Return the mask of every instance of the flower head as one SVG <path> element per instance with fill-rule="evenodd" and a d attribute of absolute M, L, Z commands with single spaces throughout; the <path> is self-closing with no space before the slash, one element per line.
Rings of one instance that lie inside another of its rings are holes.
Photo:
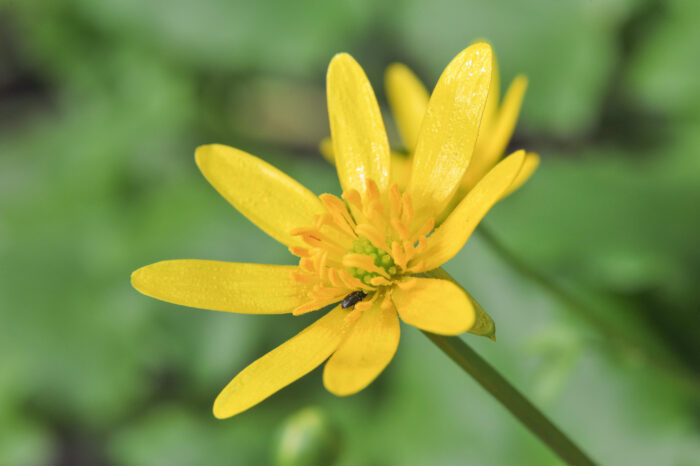
<path fill-rule="evenodd" d="M 470 161 L 451 203 L 453 208 L 502 157 L 513 133 L 527 86 L 527 78 L 520 74 L 513 80 L 501 101 L 499 93 L 500 81 L 495 56 L 492 63 L 492 76 L 487 99 L 482 116 L 476 141 Z M 428 107 L 430 95 L 426 87 L 420 80 L 407 66 L 400 63 L 394 63 L 387 68 L 385 75 L 385 89 L 390 109 L 396 123 L 401 140 L 401 148 L 392 152 L 391 160 L 393 180 L 403 189 L 407 184 L 410 178 L 413 154 L 416 149 L 423 119 Z M 536 153 L 528 152 L 522 170 L 504 195 L 505 196 L 516 190 L 528 180 L 539 164 L 539 157 Z M 322 141 L 320 145 L 321 152 L 332 164 L 335 160 L 332 139 L 328 138 Z"/>
<path fill-rule="evenodd" d="M 390 148 L 375 95 L 361 67 L 347 54 L 336 55 L 329 66 L 327 85 L 330 123 L 337 170 L 343 193 L 341 197 L 325 194 L 316 196 L 290 177 L 260 159 L 236 149 L 220 145 L 200 146 L 195 159 L 205 177 L 226 199 L 264 231 L 290 248 L 299 259 L 298 267 L 195 260 L 164 261 L 141 268 L 132 274 L 132 283 L 141 293 L 166 301 L 198 308 L 243 313 L 278 314 L 303 314 L 335 304 L 334 308 L 293 338 L 249 365 L 226 386 L 214 403 L 214 415 L 223 419 L 248 409 L 326 361 L 323 377 L 325 388 L 339 396 L 358 392 L 374 380 L 392 359 L 399 343 L 399 320 L 434 333 L 455 335 L 472 329 L 479 307 L 459 285 L 431 274 L 459 251 L 484 215 L 505 194 L 522 169 L 527 157 L 522 150 L 504 159 L 482 177 L 436 229 L 436 221 L 452 202 L 466 171 L 477 138 L 491 80 L 492 54 L 489 44 L 477 43 L 464 50 L 448 65 L 431 96 L 416 142 L 410 178 L 403 189 L 393 180 Z"/>

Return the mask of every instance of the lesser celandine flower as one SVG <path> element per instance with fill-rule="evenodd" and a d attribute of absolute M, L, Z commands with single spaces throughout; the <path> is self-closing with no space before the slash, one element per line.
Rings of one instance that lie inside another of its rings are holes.
<path fill-rule="evenodd" d="M 484 175 L 436 229 L 435 221 L 446 210 L 464 177 L 479 133 L 479 124 L 486 105 L 492 71 L 492 49 L 487 43 L 475 43 L 455 57 L 442 74 L 426 107 L 424 120 L 415 137 L 411 174 L 403 190 L 393 181 L 390 149 L 376 97 L 361 67 L 346 53 L 332 59 L 327 76 L 328 107 L 335 160 L 343 197 L 326 194 L 317 197 L 299 183 L 257 157 L 224 145 L 203 145 L 196 150 L 196 162 L 206 178 L 236 208 L 269 235 L 286 245 L 299 259 L 298 266 L 261 265 L 198 260 L 163 261 L 138 269 L 132 276 L 132 285 L 144 294 L 169 302 L 205 309 L 243 313 L 300 315 L 332 305 L 336 306 L 296 336 L 249 365 L 224 388 L 214 403 L 215 417 L 231 417 L 251 407 L 325 362 L 323 377 L 325 387 L 336 395 L 348 395 L 363 389 L 378 376 L 394 356 L 400 337 L 399 319 L 422 330 L 444 335 L 456 335 L 471 329 L 475 321 L 475 304 L 458 284 L 429 274 L 458 253 L 483 216 L 517 181 L 527 157 L 523 150 L 506 157 Z"/>
<path fill-rule="evenodd" d="M 513 80 L 501 103 L 499 94 L 500 86 L 499 74 L 494 56 L 493 63 L 492 80 L 480 125 L 477 140 L 468 166 L 452 202 L 452 206 L 456 205 L 464 196 L 502 157 L 514 131 L 527 85 L 527 78 L 520 74 Z M 412 162 L 411 158 L 416 148 L 423 118 L 428 107 L 429 93 L 425 86 L 415 74 L 406 66 L 398 62 L 388 67 L 385 74 L 385 89 L 389 105 L 401 138 L 402 150 L 392 151 L 392 178 L 402 190 L 407 184 L 410 177 Z M 539 164 L 539 157 L 536 153 L 528 152 L 525 159 L 524 166 L 515 182 L 511 185 L 506 194 L 510 193 L 526 182 Z M 320 147 L 322 154 L 333 164 L 335 157 L 331 138 L 322 140 Z"/>

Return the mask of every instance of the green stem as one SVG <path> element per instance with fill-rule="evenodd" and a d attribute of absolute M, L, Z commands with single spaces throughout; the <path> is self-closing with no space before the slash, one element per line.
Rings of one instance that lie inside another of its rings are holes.
<path fill-rule="evenodd" d="M 638 342 L 614 328 L 605 321 L 599 318 L 595 312 L 560 285 L 516 256 L 487 228 L 482 223 L 478 230 L 479 236 L 508 264 L 523 276 L 528 278 L 546 291 L 568 308 L 584 319 L 600 333 L 608 344 L 622 350 L 632 351 L 635 355 L 642 358 L 647 362 L 674 379 L 690 393 L 697 394 L 700 387 L 700 378 L 695 374 L 690 372 L 677 362 L 667 357 L 665 358 L 648 350 L 649 346 L 643 342 Z"/>
<path fill-rule="evenodd" d="M 594 465 L 595 463 L 499 373 L 464 342 L 459 337 L 450 337 L 438 335 L 423 331 L 426 336 L 500 402 L 532 432 L 536 435 L 563 460 L 570 465 Z"/>

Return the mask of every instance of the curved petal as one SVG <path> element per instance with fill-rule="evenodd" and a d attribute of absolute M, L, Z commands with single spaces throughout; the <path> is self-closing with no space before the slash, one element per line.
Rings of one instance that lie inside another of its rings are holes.
<path fill-rule="evenodd" d="M 464 198 L 428 239 L 427 248 L 414 258 L 415 263 L 424 262 L 422 270 L 431 270 L 438 267 L 453 257 L 463 246 L 475 228 L 490 209 L 502 196 L 519 173 L 525 158 L 525 152 L 521 150 L 510 155 L 493 168 Z"/>
<path fill-rule="evenodd" d="M 518 119 L 528 82 L 527 78 L 522 75 L 518 75 L 512 82 L 504 97 L 488 137 L 484 151 L 493 163 L 503 154 L 511 138 Z"/>
<path fill-rule="evenodd" d="M 512 82 L 507 92 L 500 109 L 490 119 L 487 129 L 481 132 L 470 164 L 461 183 L 462 192 L 468 192 L 498 161 L 504 152 L 512 136 L 517 121 L 527 85 L 527 79 L 520 74 Z"/>
<path fill-rule="evenodd" d="M 339 396 L 351 395 L 365 388 L 380 374 L 393 358 L 399 343 L 400 333 L 399 320 L 395 309 L 391 306 L 387 309 L 382 309 L 379 302 L 375 301 L 374 305 L 369 309 L 364 311 L 353 327 L 348 336 L 329 359 L 324 368 L 323 378 L 324 384 L 328 391 Z"/>
<path fill-rule="evenodd" d="M 408 152 L 412 152 L 415 148 L 421 124 L 429 102 L 429 94 L 427 89 L 415 74 L 406 66 L 396 62 L 388 67 L 385 74 L 385 85 L 388 102 L 390 106 L 403 142 Z"/>
<path fill-rule="evenodd" d="M 448 280 L 428 278 L 411 278 L 414 282 L 406 290 L 398 287 L 393 292 L 392 297 L 399 315 L 403 321 L 422 330 L 443 335 L 457 335 L 469 330 L 475 322 L 475 311 L 471 301 L 466 293 L 457 285 Z"/>
<path fill-rule="evenodd" d="M 509 187 L 503 195 L 502 198 L 507 196 L 522 186 L 532 175 L 538 166 L 539 166 L 540 158 L 538 154 L 531 152 L 526 153 L 524 162 L 518 174 Z"/>
<path fill-rule="evenodd" d="M 443 269 L 441 268 L 437 268 L 425 273 L 424 276 L 431 278 L 435 278 L 447 280 L 459 287 L 467 296 L 470 300 L 475 312 L 475 320 L 473 325 L 469 328 L 468 332 L 476 335 L 483 336 L 495 341 L 496 337 L 496 332 L 495 323 L 488 313 L 484 310 L 474 297 L 472 296 Z"/>
<path fill-rule="evenodd" d="M 337 54 L 330 63 L 327 75 L 327 91 L 328 109 L 335 161 L 341 185 L 344 191 L 354 189 L 364 194 L 367 177 L 373 180 L 381 191 L 387 190 L 390 182 L 390 150 L 385 128 L 373 89 L 360 65 L 349 54 Z"/>
<path fill-rule="evenodd" d="M 251 314 L 274 314 L 289 313 L 296 307 L 309 300 L 307 294 L 310 289 L 307 285 L 299 284 L 290 275 L 298 267 L 199 260 L 169 260 L 155 263 L 141 268 L 132 273 L 131 280 L 132 286 L 143 294 L 167 302 L 191 307 L 211 310 Z"/>
<path fill-rule="evenodd" d="M 441 76 L 430 99 L 418 139 L 413 159 L 412 175 L 408 187 L 416 214 L 416 223 L 420 224 L 424 218 L 437 216 L 444 209 L 457 188 L 468 166 L 477 137 L 480 123 L 491 80 L 492 58 L 492 49 L 487 43 L 476 43 L 463 51 L 452 60 Z"/>
<path fill-rule="evenodd" d="M 197 147 L 195 154 L 196 162 L 202 173 L 217 191 L 239 211 L 266 233 L 287 246 L 304 245 L 300 239 L 289 234 L 292 230 L 312 224 L 315 216 L 324 212 L 323 206 L 318 197 L 295 180 L 263 160 L 240 150 L 225 145 L 213 144 Z"/>
<path fill-rule="evenodd" d="M 407 185 L 410 174 L 411 166 L 411 158 L 401 153 L 395 151 L 391 151 L 391 172 L 392 182 L 397 184 L 401 191 L 403 191 Z M 328 138 L 324 138 L 319 145 L 319 149 L 324 158 L 330 163 L 335 165 L 334 153 L 333 152 L 332 141 Z"/>
<path fill-rule="evenodd" d="M 476 146 L 478 148 L 480 144 L 489 133 L 495 121 L 498 110 L 500 95 L 500 78 L 496 55 L 494 54 L 492 61 L 492 69 L 491 82 L 489 87 L 488 96 L 486 101 L 477 139 Z"/>
<path fill-rule="evenodd" d="M 408 183 L 410 176 L 412 166 L 410 157 L 400 153 L 392 151 L 391 159 L 392 167 L 391 171 L 392 177 L 392 182 L 396 183 L 402 192 L 404 191 Z"/>
<path fill-rule="evenodd" d="M 310 372 L 321 364 L 334 352 L 345 336 L 349 327 L 345 320 L 348 312 L 338 306 L 292 338 L 255 361 L 244 369 L 223 389 L 214 402 L 213 413 L 219 419 L 231 417 L 248 409 Z"/>
<path fill-rule="evenodd" d="M 331 164 L 335 165 L 335 159 L 333 151 L 333 144 L 330 138 L 328 136 L 327 138 L 323 138 L 319 144 L 319 150 L 324 158 Z"/>

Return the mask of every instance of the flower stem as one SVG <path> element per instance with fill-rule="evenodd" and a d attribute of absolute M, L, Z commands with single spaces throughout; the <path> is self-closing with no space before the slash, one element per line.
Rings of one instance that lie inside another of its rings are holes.
<path fill-rule="evenodd" d="M 570 465 L 594 465 L 595 463 L 543 414 L 515 388 L 497 371 L 483 359 L 460 338 L 437 335 L 429 332 L 423 331 L 426 336 L 500 402 L 532 432 L 536 435 L 554 452 L 563 460 Z"/>
<path fill-rule="evenodd" d="M 597 313 L 559 284 L 515 255 L 485 226 L 481 224 L 478 230 L 479 236 L 488 244 L 491 249 L 520 274 L 535 283 L 546 291 L 566 307 L 585 320 L 601 334 L 609 344 L 619 351 L 632 353 L 671 377 L 691 394 L 697 394 L 700 387 L 700 378 L 686 369 L 677 361 L 649 350 L 649 345 L 632 339 L 615 328 L 599 317 Z"/>

